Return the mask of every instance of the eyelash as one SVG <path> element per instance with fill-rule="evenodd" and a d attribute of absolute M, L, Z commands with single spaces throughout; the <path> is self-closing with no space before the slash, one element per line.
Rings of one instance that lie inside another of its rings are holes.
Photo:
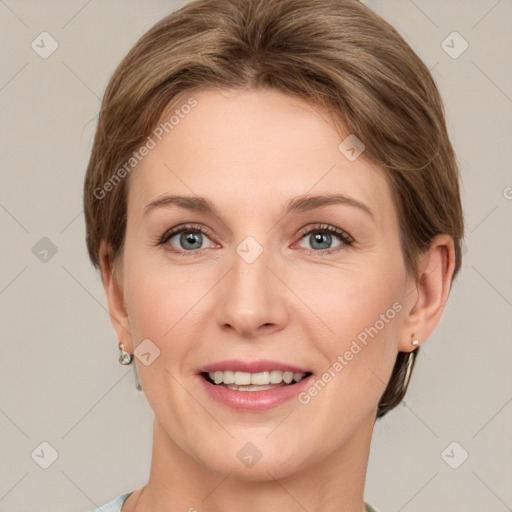
<path fill-rule="evenodd" d="M 340 250 L 345 246 L 352 246 L 354 242 L 353 238 L 344 231 L 328 224 L 322 224 L 311 228 L 305 228 L 301 230 L 295 235 L 301 239 L 314 232 L 322 233 L 326 232 L 334 234 L 338 236 L 342 244 L 336 247 L 329 249 L 316 250 L 312 249 L 305 249 L 316 255 L 331 254 Z M 199 232 L 211 238 L 212 234 L 210 230 L 201 226 L 193 224 L 186 224 L 172 229 L 167 232 L 157 240 L 157 245 L 162 245 L 168 242 L 174 236 L 186 232 Z M 193 251 L 180 251 L 173 248 L 170 251 L 179 256 L 189 257 L 198 255 L 203 249 L 197 249 Z"/>

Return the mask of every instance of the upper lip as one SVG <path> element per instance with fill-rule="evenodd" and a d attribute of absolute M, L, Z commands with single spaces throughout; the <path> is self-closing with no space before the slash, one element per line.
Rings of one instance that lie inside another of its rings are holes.
<path fill-rule="evenodd" d="M 310 371 L 290 364 L 277 361 L 269 360 L 245 361 L 232 359 L 234 360 L 229 360 L 221 361 L 206 365 L 199 369 L 199 373 L 221 371 L 238 371 L 251 373 L 255 373 L 274 370 L 286 372 L 287 371 L 295 373 L 310 373 Z"/>

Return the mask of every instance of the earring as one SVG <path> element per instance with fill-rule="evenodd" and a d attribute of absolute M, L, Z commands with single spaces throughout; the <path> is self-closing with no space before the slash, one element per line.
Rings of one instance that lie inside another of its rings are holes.
<path fill-rule="evenodd" d="M 124 351 L 124 345 L 120 342 L 118 346 L 120 351 L 119 358 L 119 363 L 123 365 L 130 365 L 133 360 L 134 356 L 133 354 L 128 353 Z M 135 381 L 136 389 L 140 391 L 144 391 L 139 380 L 136 365 L 133 366 Z"/>
<path fill-rule="evenodd" d="M 403 384 L 402 385 L 403 391 L 407 388 L 409 381 L 411 373 L 412 365 L 413 364 L 416 353 L 415 351 L 411 351 L 409 354 L 407 362 L 406 372 Z"/>
<path fill-rule="evenodd" d="M 121 342 L 118 346 L 120 351 L 119 358 L 119 363 L 123 365 L 128 365 L 132 363 L 133 359 L 133 354 L 130 354 L 124 351 L 124 346 Z"/>
<path fill-rule="evenodd" d="M 133 366 L 133 367 L 135 379 L 135 386 L 138 391 L 143 391 L 143 389 L 138 377 L 138 375 L 136 365 Z"/>
<path fill-rule="evenodd" d="M 411 373 L 413 363 L 416 356 L 416 350 L 412 350 L 414 351 L 409 352 L 406 369 L 406 372 L 404 380 L 402 387 L 404 390 L 407 388 L 409 381 Z M 412 341 L 411 339 L 411 344 L 415 346 L 415 347 L 419 347 L 421 342 L 417 339 L 413 339 Z"/>

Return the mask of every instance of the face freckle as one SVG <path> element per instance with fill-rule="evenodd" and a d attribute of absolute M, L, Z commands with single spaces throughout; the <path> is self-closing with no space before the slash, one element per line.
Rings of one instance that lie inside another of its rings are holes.
<path fill-rule="evenodd" d="M 123 291 L 134 347 L 147 338 L 159 349 L 159 356 L 151 366 L 137 365 L 143 389 L 163 429 L 178 447 L 208 465 L 228 471 L 243 471 L 223 453 L 249 440 L 267 453 L 256 471 L 279 467 L 281 475 L 343 448 L 363 420 L 367 421 L 378 402 L 394 364 L 401 325 L 400 307 L 406 289 L 407 277 L 400 248 L 398 221 L 385 173 L 361 156 L 352 162 L 338 149 L 341 134 L 316 107 L 276 91 L 231 91 L 206 90 L 191 93 L 198 105 L 140 161 L 130 178 L 127 227 L 123 258 Z M 257 414 L 240 412 L 215 400 L 206 390 L 200 368 L 224 360 L 258 361 L 264 359 L 288 364 L 311 372 L 310 387 L 319 379 L 325 384 L 309 394 L 307 405 L 295 397 Z M 193 224 L 197 239 L 190 230 L 159 243 L 168 230 Z M 293 410 L 295 416 L 268 437 L 268 431 Z M 320 228 L 331 227 L 350 235 L 354 244 L 342 243 L 338 233 Z M 315 255 L 315 250 L 343 246 L 337 251 Z M 295 233 L 312 229 L 311 233 L 298 239 Z M 327 384 L 321 378 L 326 372 L 332 375 Z M 199 251 L 193 244 L 202 241 Z M 225 425 L 231 437 L 218 424 Z"/>

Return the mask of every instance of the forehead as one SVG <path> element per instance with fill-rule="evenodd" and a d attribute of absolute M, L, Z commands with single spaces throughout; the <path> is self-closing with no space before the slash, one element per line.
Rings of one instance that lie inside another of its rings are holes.
<path fill-rule="evenodd" d="M 315 195 L 339 192 L 351 196 L 383 214 L 392 207 L 390 194 L 384 171 L 361 157 L 351 162 L 339 149 L 339 145 L 349 133 L 343 125 L 335 125 L 329 115 L 314 105 L 274 90 L 250 91 L 207 89 L 183 94 L 163 116 L 156 136 L 154 131 L 151 137 L 156 144 L 139 163 L 130 177 L 128 208 L 142 210 L 144 206 L 159 196 L 168 193 L 208 197 L 214 204 L 235 209 L 264 207 L 280 209 L 289 198 L 307 194 Z"/>

